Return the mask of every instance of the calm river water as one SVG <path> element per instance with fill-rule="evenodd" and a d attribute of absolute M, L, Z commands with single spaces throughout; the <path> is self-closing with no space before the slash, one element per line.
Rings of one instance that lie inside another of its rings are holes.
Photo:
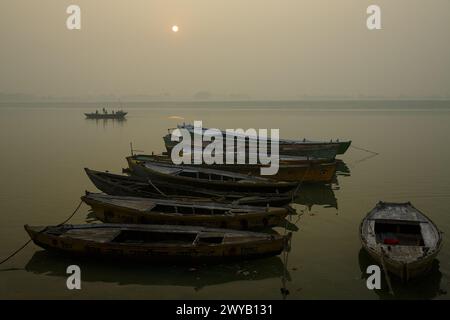
<path fill-rule="evenodd" d="M 358 226 L 364 216 L 379 201 L 410 201 L 429 216 L 444 233 L 444 245 L 432 273 L 404 287 L 394 280 L 395 298 L 426 298 L 449 299 L 450 249 L 446 235 L 450 234 L 450 102 L 386 102 L 299 102 L 129 103 L 124 108 L 130 113 L 124 122 L 86 120 L 83 114 L 109 105 L 52 103 L 26 104 L 0 104 L 0 260 L 28 240 L 23 224 L 43 225 L 60 223 L 72 212 L 85 190 L 96 191 L 83 171 L 83 167 L 120 173 L 126 165 L 124 157 L 130 153 L 129 142 L 146 153 L 164 151 L 162 136 L 177 123 L 203 120 L 204 126 L 220 128 L 279 128 L 281 136 L 287 138 L 352 139 L 354 146 L 379 152 L 376 157 L 352 147 L 342 158 L 350 170 L 350 174 L 337 176 L 337 182 L 330 186 L 305 186 L 294 206 L 299 214 L 291 219 L 298 229 L 293 235 L 291 253 L 268 259 L 213 266 L 153 266 L 149 264 L 129 264 L 80 260 L 49 254 L 32 244 L 0 268 L 0 298 L 88 299 L 93 298 L 160 299 L 283 299 L 282 288 L 288 289 L 287 299 L 391 299 L 386 290 L 371 291 L 366 288 L 365 271 L 370 259 L 362 252 L 358 236 Z M 82 271 L 82 289 L 70 291 L 66 287 L 66 267 L 71 264 L 79 264 Z M 84 223 L 93 221 L 85 204 L 71 222 Z"/>

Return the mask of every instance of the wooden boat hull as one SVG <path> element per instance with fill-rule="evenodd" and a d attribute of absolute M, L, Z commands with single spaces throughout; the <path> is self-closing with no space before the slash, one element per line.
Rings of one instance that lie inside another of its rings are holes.
<path fill-rule="evenodd" d="M 339 147 L 338 148 L 338 155 L 343 154 L 345 154 L 347 150 L 348 150 L 351 145 L 352 141 L 344 141 L 340 142 L 335 142 L 337 143 Z"/>
<path fill-rule="evenodd" d="M 339 139 L 327 141 L 315 141 L 307 139 L 292 140 L 290 139 L 279 139 L 279 147 L 280 155 L 289 155 L 308 156 L 312 157 L 334 159 L 337 154 L 343 154 L 347 151 L 351 144 L 351 141 L 347 140 L 339 140 Z M 190 133 L 192 138 L 197 134 L 194 128 L 195 127 L 190 124 L 177 125 L 177 129 L 186 129 Z M 165 144 L 168 151 L 172 149 L 175 143 L 171 141 L 171 131 L 174 129 L 169 129 L 169 134 L 164 137 Z M 240 140 L 245 139 L 256 139 L 256 136 L 250 137 L 239 134 L 233 134 L 232 138 Z M 229 137 L 227 132 L 221 131 L 224 140 Z M 203 128 L 202 134 L 207 135 L 207 128 Z M 203 144 L 204 148 L 209 142 L 204 142 Z M 270 142 L 269 147 L 270 149 Z"/>
<path fill-rule="evenodd" d="M 146 260 L 158 262 L 179 262 L 196 263 L 200 261 L 205 262 L 225 262 L 230 260 L 256 258 L 278 255 L 283 251 L 289 238 L 276 234 L 269 234 L 219 229 L 210 229 L 198 227 L 136 225 L 98 224 L 89 224 L 87 225 L 65 225 L 53 227 L 35 227 L 24 225 L 25 229 L 35 244 L 43 248 L 72 255 L 91 256 L 96 258 L 131 259 Z M 139 242 L 141 236 L 154 237 L 155 233 L 159 233 L 163 239 L 152 242 L 147 239 Z M 219 237 L 223 237 L 222 243 L 213 243 Z M 193 239 L 192 243 L 188 242 Z"/>
<path fill-rule="evenodd" d="M 200 197 L 205 201 L 215 201 L 225 203 L 234 203 L 238 205 L 273 206 L 282 206 L 290 203 L 295 194 L 288 193 L 284 194 L 238 193 L 231 191 L 221 191 L 205 189 L 170 183 L 163 181 L 152 181 L 152 185 L 149 184 L 148 180 L 140 177 L 130 176 L 125 176 L 92 170 L 85 168 L 86 173 L 90 179 L 99 190 L 109 195 L 122 196 L 131 196 L 149 198 L 165 198 L 169 197 L 184 200 L 191 200 L 200 201 Z"/>
<path fill-rule="evenodd" d="M 289 161 L 285 160 L 280 163 L 278 173 L 269 177 L 272 179 L 278 181 L 313 183 L 324 183 L 331 182 L 336 172 L 337 165 L 337 161 L 328 162 L 324 160 L 307 160 Z M 233 165 L 227 164 L 215 164 L 209 165 L 205 164 L 201 164 L 200 167 L 251 175 L 262 177 L 261 172 L 262 165 L 242 164 L 237 164 Z M 141 155 L 131 156 L 126 158 L 130 171 L 139 170 L 139 165 L 148 161 L 154 161 L 164 163 L 172 163 L 170 157 L 166 156 Z M 198 165 L 189 165 L 195 167 Z"/>
<path fill-rule="evenodd" d="M 301 165 L 280 165 L 276 175 L 271 176 L 272 179 L 279 181 L 301 182 L 308 183 L 324 183 L 331 182 L 336 171 L 336 162 L 324 163 Z M 211 165 L 210 167 L 233 172 L 237 172 L 245 174 L 249 174 L 261 177 L 260 172 L 261 165 Z"/>
<path fill-rule="evenodd" d="M 142 198 L 109 196 L 101 194 L 94 194 L 88 193 L 81 198 L 85 203 L 89 205 L 98 219 L 103 222 L 110 223 L 143 224 L 180 225 L 184 225 L 201 226 L 219 228 L 240 229 L 264 228 L 280 225 L 288 213 L 288 209 L 268 207 L 266 208 L 220 204 L 213 202 L 200 202 Z"/>
<path fill-rule="evenodd" d="M 405 263 L 394 260 L 387 257 L 383 258 L 384 261 L 381 260 L 380 252 L 373 250 L 369 247 L 363 243 L 363 247 L 369 254 L 379 265 L 381 267 L 383 262 L 384 263 L 389 272 L 406 282 L 413 278 L 421 276 L 427 273 L 431 268 L 434 260 L 438 253 L 438 251 L 422 260 L 409 263 Z"/>
<path fill-rule="evenodd" d="M 359 230 L 360 240 L 364 249 L 368 252 L 370 256 L 389 272 L 406 282 L 412 278 L 420 276 L 430 270 L 434 259 L 442 248 L 442 234 L 432 221 L 409 203 L 391 203 L 379 202 L 375 208 L 370 211 L 360 224 Z"/>
<path fill-rule="evenodd" d="M 328 147 L 335 150 L 337 155 L 343 154 L 347 151 L 351 144 L 351 141 L 339 141 L 337 140 L 328 142 L 316 141 L 307 140 L 303 141 L 298 141 L 280 140 L 280 149 L 288 149 L 282 153 L 286 154 L 290 150 L 295 150 L 297 147 L 299 151 L 303 149 L 307 151 L 308 147 L 314 150 L 320 150 L 320 147 Z"/>
<path fill-rule="evenodd" d="M 220 170 L 213 170 L 223 174 L 233 174 L 241 176 L 249 180 L 231 181 L 224 181 L 216 180 L 200 179 L 193 177 L 182 176 L 175 174 L 165 173 L 154 168 L 166 165 L 172 168 L 177 168 L 180 170 L 191 170 L 189 169 L 197 170 L 197 168 L 192 166 L 177 166 L 170 164 L 164 164 L 157 162 L 152 162 L 148 161 L 143 163 L 131 163 L 131 170 L 135 175 L 155 181 L 163 181 L 175 184 L 181 184 L 191 186 L 197 188 L 201 188 L 213 190 L 241 192 L 275 193 L 282 193 L 292 191 L 299 185 L 295 182 L 289 182 L 265 179 L 259 178 L 260 180 L 250 175 L 244 175 L 233 172 Z"/>
<path fill-rule="evenodd" d="M 344 148 L 339 146 L 341 144 L 331 143 L 315 143 L 311 142 L 299 143 L 292 143 L 288 142 L 284 143 L 280 140 L 279 149 L 279 155 L 308 157 L 313 158 L 334 159 L 338 153 L 339 150 L 344 150 Z M 172 149 L 179 143 L 171 140 L 171 133 L 163 137 L 165 145 L 166 150 L 169 155 L 172 151 Z M 203 142 L 203 149 L 210 143 L 208 142 Z M 191 146 L 194 148 L 194 145 Z"/>

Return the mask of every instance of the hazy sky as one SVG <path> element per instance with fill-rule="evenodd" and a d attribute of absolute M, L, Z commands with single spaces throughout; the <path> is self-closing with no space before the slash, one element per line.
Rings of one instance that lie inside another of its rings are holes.
<path fill-rule="evenodd" d="M 190 96 L 199 91 L 208 91 L 218 95 L 243 94 L 255 98 L 297 98 L 303 95 L 344 95 L 409 96 L 450 95 L 450 1 L 443 0 L 171 0 L 0 0 L 0 92 L 19 92 L 39 95 L 74 96 L 109 94 L 161 94 L 166 92 L 176 96 Z M 66 27 L 66 9 L 71 3 L 81 6 L 82 30 L 69 32 Z M 371 4 L 379 4 L 382 10 L 382 30 L 370 31 L 366 28 L 366 9 Z M 175 24 L 181 29 L 174 34 L 170 27 Z"/>

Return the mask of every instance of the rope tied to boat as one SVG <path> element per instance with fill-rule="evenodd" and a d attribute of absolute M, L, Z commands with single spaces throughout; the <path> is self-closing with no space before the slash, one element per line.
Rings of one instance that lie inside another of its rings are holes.
<path fill-rule="evenodd" d="M 31 241 L 32 243 L 32 239 L 29 239 L 29 240 L 7 257 L 0 262 L 0 266 L 1 265 L 9 260 L 24 249 Z M 68 218 L 61 223 L 57 225 L 58 227 L 65 224 L 77 213 L 81 206 L 83 202 L 81 199 L 80 201 L 76 208 L 71 214 Z M 46 228 L 45 228 L 40 231 L 39 232 L 38 234 L 43 232 L 48 229 Z"/>
<path fill-rule="evenodd" d="M 348 164 L 349 167 L 353 167 L 357 164 L 363 162 L 372 158 L 380 154 L 380 153 L 363 148 L 352 144 L 350 147 L 357 150 L 363 151 L 370 154 L 371 155 L 366 156 L 361 159 L 360 159 Z"/>
<path fill-rule="evenodd" d="M 360 147 L 356 146 L 352 144 L 351 147 L 357 150 L 364 151 L 368 153 L 375 154 L 373 155 L 377 155 L 380 153 L 376 152 Z"/>
<path fill-rule="evenodd" d="M 148 179 L 148 183 L 157 191 L 163 196 L 167 198 L 168 196 L 164 193 L 158 188 L 155 186 L 151 180 L 152 179 Z"/>

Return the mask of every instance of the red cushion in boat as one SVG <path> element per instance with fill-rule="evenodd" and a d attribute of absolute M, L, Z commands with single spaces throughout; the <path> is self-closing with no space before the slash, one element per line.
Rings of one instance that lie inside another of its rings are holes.
<path fill-rule="evenodd" d="M 394 238 L 385 238 L 384 240 L 384 244 L 392 245 L 396 245 L 399 244 L 400 241 L 398 239 Z"/>

